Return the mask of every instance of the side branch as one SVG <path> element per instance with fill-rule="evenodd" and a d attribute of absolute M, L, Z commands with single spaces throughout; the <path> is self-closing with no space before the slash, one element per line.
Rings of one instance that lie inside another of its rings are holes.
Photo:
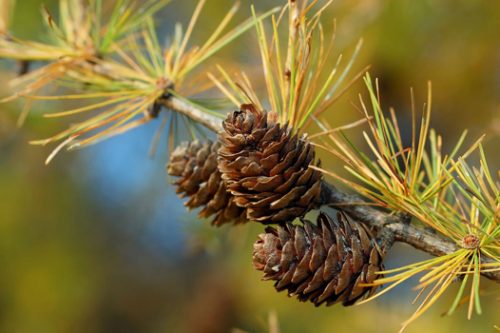
<path fill-rule="evenodd" d="M 410 224 L 407 217 L 399 215 L 386 213 L 371 206 L 360 197 L 343 193 L 331 185 L 325 183 L 324 198 L 326 203 L 349 214 L 354 218 L 378 230 L 384 230 L 392 232 L 396 241 L 402 242 L 410 245 L 417 249 L 435 256 L 440 256 L 452 253 L 460 249 L 458 245 L 451 241 L 443 238 L 432 232 L 415 226 Z M 500 282 L 500 271 L 483 272 L 482 275 L 494 281 Z M 493 261 L 488 258 L 484 258 L 483 263 L 492 263 Z"/>
<path fill-rule="evenodd" d="M 222 121 L 219 119 L 200 110 L 193 105 L 178 98 L 174 96 L 169 96 L 168 98 L 157 101 L 162 105 L 168 109 L 183 114 L 187 116 L 193 120 L 203 125 L 216 133 L 222 131 Z"/>
<path fill-rule="evenodd" d="M 430 231 L 411 225 L 406 217 L 387 213 L 377 209 L 370 205 L 358 196 L 346 194 L 338 190 L 330 184 L 325 183 L 323 194 L 324 203 L 341 210 L 347 213 L 356 219 L 378 230 L 385 230 L 390 232 L 394 235 L 394 240 L 408 244 L 417 249 L 435 256 L 440 256 L 452 253 L 460 249 L 458 245 L 451 241 L 443 238 Z M 161 104 L 167 108 L 185 115 L 198 122 L 216 133 L 222 131 L 222 123 L 219 119 L 200 110 L 194 106 L 174 96 L 170 97 L 161 101 Z M 482 275 L 494 281 L 500 282 L 500 271 L 488 272 L 483 272 Z M 487 263 L 494 262 L 490 259 L 485 257 L 484 262 Z"/>

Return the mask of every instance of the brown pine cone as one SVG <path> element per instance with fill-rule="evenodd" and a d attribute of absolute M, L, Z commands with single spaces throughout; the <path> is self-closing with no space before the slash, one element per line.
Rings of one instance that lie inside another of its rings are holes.
<path fill-rule="evenodd" d="M 304 215 L 310 210 L 319 206 L 321 202 L 321 173 L 308 167 L 314 160 L 314 149 L 303 135 L 300 139 L 287 125 L 283 126 L 270 119 L 265 111 L 259 111 L 252 105 L 242 105 L 241 110 L 231 113 L 223 124 L 224 132 L 219 135 L 222 146 L 219 151 L 219 168 L 230 192 L 235 196 L 235 201 L 238 206 L 246 208 L 247 218 L 264 223 L 283 223 Z"/>
<path fill-rule="evenodd" d="M 244 209 L 237 206 L 234 201 L 234 197 L 230 193 L 226 191 L 226 187 L 217 166 L 217 152 L 220 146 L 218 142 L 213 142 L 209 141 L 204 143 L 197 141 L 191 142 L 184 142 L 173 151 L 167 166 L 167 171 L 169 175 L 179 177 L 173 184 L 177 187 L 176 192 L 180 197 L 189 197 L 189 199 L 185 204 L 188 208 L 193 209 L 199 207 L 203 207 L 199 214 L 200 217 L 205 218 L 213 215 L 214 217 L 212 224 L 217 225 L 221 225 L 227 223 L 241 223 L 245 221 Z"/>
<path fill-rule="evenodd" d="M 304 225 L 293 225 L 289 223 L 285 226 L 280 226 L 276 229 L 271 227 L 266 227 L 266 233 L 260 235 L 254 246 L 253 261 L 255 268 L 264 272 L 263 280 L 275 280 L 275 287 L 278 291 L 287 290 L 290 296 L 296 295 L 300 301 L 310 301 L 318 306 L 325 302 L 328 306 L 340 302 L 345 306 L 351 305 L 363 297 L 371 295 L 375 292 L 376 287 L 364 287 L 359 284 L 373 282 L 376 277 L 375 272 L 383 270 L 382 261 L 382 256 L 373 238 L 364 225 L 349 219 L 344 214 L 338 213 L 338 222 L 332 219 L 324 213 L 320 213 L 317 220 L 317 227 L 308 221 L 304 221 Z"/>

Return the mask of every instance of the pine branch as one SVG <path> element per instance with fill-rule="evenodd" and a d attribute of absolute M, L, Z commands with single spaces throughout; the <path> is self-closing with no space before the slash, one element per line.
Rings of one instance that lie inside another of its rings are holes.
<path fill-rule="evenodd" d="M 407 216 L 386 213 L 371 206 L 361 198 L 355 195 L 351 195 L 341 192 L 330 184 L 326 184 L 324 191 L 324 199 L 326 203 L 349 214 L 356 219 L 378 230 L 386 230 L 392 232 L 395 241 L 397 241 L 408 244 L 419 250 L 423 251 L 434 256 L 440 256 L 452 253 L 459 250 L 459 246 L 453 242 L 444 239 L 431 231 L 411 225 Z M 494 281 L 500 282 L 500 270 L 493 272 L 483 272 L 482 275 Z M 484 258 L 484 263 L 489 263 L 494 262 L 488 258 Z"/>
<path fill-rule="evenodd" d="M 173 96 L 169 96 L 168 98 L 160 100 L 159 103 L 168 109 L 179 113 L 187 116 L 198 123 L 199 123 L 216 133 L 222 131 L 222 124 L 221 120 L 216 117 L 210 115 L 200 110 L 195 106 L 177 97 Z"/>
<path fill-rule="evenodd" d="M 330 184 L 326 183 L 323 189 L 323 203 L 341 210 L 345 212 L 354 218 L 378 230 L 383 230 L 392 233 L 394 240 L 400 242 L 408 244 L 419 250 L 423 251 L 434 256 L 440 256 L 452 253 L 460 249 L 458 245 L 453 242 L 449 241 L 430 231 L 410 224 L 407 216 L 386 213 L 372 206 L 361 198 L 357 196 L 344 193 Z M 162 101 L 162 105 L 173 111 L 181 113 L 202 124 L 209 129 L 217 133 L 222 131 L 222 122 L 215 117 L 207 114 L 200 110 L 195 106 L 184 101 L 174 96 L 172 96 Z M 482 275 L 494 281 L 500 282 L 500 271 L 483 272 Z M 484 258 L 484 263 L 489 263 L 494 262 L 488 258 Z"/>

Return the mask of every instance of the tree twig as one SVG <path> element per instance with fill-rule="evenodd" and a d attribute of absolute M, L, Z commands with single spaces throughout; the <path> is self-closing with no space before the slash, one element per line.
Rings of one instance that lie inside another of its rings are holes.
<path fill-rule="evenodd" d="M 441 256 L 455 252 L 461 248 L 455 243 L 449 240 L 445 239 L 434 233 L 425 229 L 414 226 L 407 221 L 405 216 L 394 214 L 389 214 L 371 206 L 367 203 L 363 204 L 363 199 L 355 195 L 350 195 L 342 192 L 329 184 L 325 183 L 324 190 L 324 198 L 325 202 L 332 206 L 345 212 L 354 218 L 378 230 L 389 230 L 393 233 L 395 241 L 403 242 L 412 246 L 417 249 L 435 256 Z M 492 280 L 500 282 L 500 271 L 483 272 L 482 275 Z M 488 258 L 484 258 L 483 263 L 491 263 L 494 261 Z"/>
<path fill-rule="evenodd" d="M 200 110 L 193 105 L 182 100 L 174 96 L 169 97 L 158 101 L 166 108 L 187 116 L 193 120 L 203 125 L 209 129 L 216 133 L 222 131 L 222 121 L 219 119 Z"/>

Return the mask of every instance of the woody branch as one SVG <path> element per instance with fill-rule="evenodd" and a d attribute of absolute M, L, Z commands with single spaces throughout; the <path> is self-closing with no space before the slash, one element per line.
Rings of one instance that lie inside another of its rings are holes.
<path fill-rule="evenodd" d="M 423 228 L 410 224 L 407 217 L 400 215 L 387 213 L 374 207 L 364 200 L 357 196 L 344 193 L 332 185 L 325 182 L 323 197 L 324 204 L 329 205 L 345 212 L 356 219 L 379 231 L 383 230 L 391 233 L 396 241 L 408 244 L 417 249 L 435 256 L 440 256 L 452 253 L 460 249 L 459 245 L 436 234 Z M 222 131 L 222 122 L 216 117 L 206 114 L 195 106 L 180 99 L 174 96 L 161 101 L 163 107 L 187 116 L 203 125 L 216 133 Z M 494 281 L 500 282 L 500 271 L 491 271 L 487 272 L 482 272 L 482 275 Z M 491 262 L 491 259 L 485 258 L 484 263 Z"/>

